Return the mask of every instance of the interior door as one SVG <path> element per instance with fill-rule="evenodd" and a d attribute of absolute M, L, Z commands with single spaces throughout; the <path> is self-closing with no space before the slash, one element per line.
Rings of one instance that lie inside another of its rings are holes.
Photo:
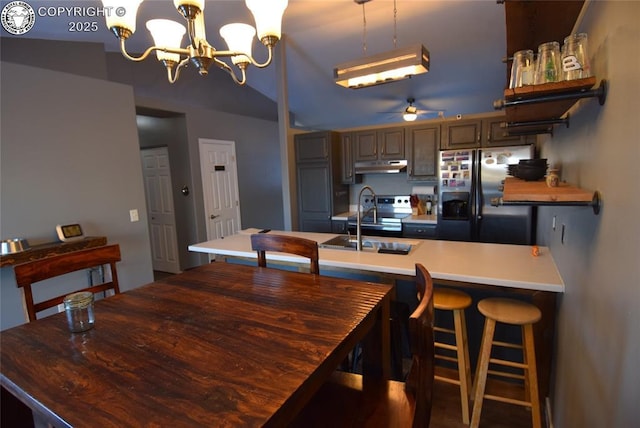
<path fill-rule="evenodd" d="M 207 232 L 207 239 L 212 240 L 235 234 L 241 228 L 237 171 L 235 148 L 235 142 L 218 140 L 199 139 L 201 171 L 203 184 L 203 192 Z"/>
<path fill-rule="evenodd" d="M 168 150 L 166 146 L 161 148 L 145 149 L 141 150 L 141 157 L 145 189 L 145 193 L 152 250 L 152 264 L 154 270 L 163 272 L 180 273 L 175 214 L 172 193 L 172 185 Z"/>

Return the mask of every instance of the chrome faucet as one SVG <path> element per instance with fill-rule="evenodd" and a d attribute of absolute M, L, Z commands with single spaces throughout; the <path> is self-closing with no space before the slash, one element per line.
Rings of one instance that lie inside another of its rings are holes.
<path fill-rule="evenodd" d="M 362 241 L 361 224 L 362 220 L 361 203 L 361 199 L 363 194 L 365 190 L 368 190 L 371 194 L 373 198 L 374 202 L 374 213 L 377 213 L 377 207 L 376 196 L 374 190 L 370 186 L 366 185 L 360 190 L 357 201 L 357 242 L 356 247 L 357 251 L 362 251 Z"/>

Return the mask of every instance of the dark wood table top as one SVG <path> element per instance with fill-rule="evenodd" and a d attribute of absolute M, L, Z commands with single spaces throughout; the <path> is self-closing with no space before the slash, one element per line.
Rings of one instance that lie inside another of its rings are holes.
<path fill-rule="evenodd" d="M 300 409 L 358 341 L 367 338 L 367 364 L 369 375 L 388 376 L 388 325 L 375 320 L 387 319 L 392 286 L 273 269 L 221 263 L 216 262 L 95 302 L 96 325 L 93 329 L 81 334 L 69 333 L 64 312 L 4 331 L 0 336 L 0 383 L 47 421 L 57 426 L 282 426 Z"/>

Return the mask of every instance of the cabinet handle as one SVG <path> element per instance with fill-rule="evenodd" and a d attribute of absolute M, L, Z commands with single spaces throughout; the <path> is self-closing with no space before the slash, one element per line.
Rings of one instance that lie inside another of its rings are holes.
<path fill-rule="evenodd" d="M 482 133 L 478 132 L 477 137 L 477 142 L 480 143 L 481 139 L 481 134 Z"/>

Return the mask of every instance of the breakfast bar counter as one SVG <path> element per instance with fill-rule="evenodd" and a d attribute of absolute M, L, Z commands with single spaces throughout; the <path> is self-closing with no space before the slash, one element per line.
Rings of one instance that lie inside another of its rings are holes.
<path fill-rule="evenodd" d="M 428 269 L 434 280 L 459 282 L 528 290 L 547 291 L 557 293 L 564 293 L 564 284 L 549 249 L 545 247 L 539 247 L 539 256 L 533 256 L 531 246 L 400 238 L 388 238 L 372 237 L 369 239 L 384 240 L 412 244 L 412 248 L 408 255 L 382 254 L 371 251 L 358 251 L 346 249 L 319 248 L 319 268 L 341 268 L 406 276 L 413 276 L 415 272 L 415 263 L 421 263 Z M 189 246 L 189 250 L 213 255 L 256 258 L 256 253 L 251 248 L 250 235 L 259 229 L 246 229 L 237 234 L 220 239 L 200 243 Z M 325 233 L 271 231 L 273 233 L 302 237 L 316 241 L 320 244 L 337 235 Z M 267 253 L 267 259 L 281 262 L 306 263 L 305 259 L 294 255 L 279 253 Z"/>

